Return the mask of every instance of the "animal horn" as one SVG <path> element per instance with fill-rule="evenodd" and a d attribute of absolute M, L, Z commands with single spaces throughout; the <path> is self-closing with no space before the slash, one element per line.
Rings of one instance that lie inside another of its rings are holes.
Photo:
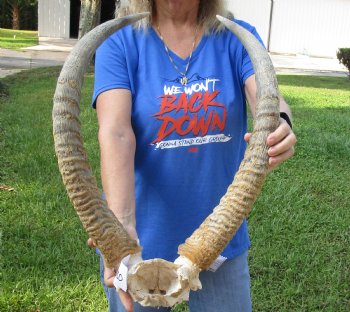
<path fill-rule="evenodd" d="M 117 30 L 149 15 L 148 13 L 141 13 L 113 20 L 100 25 L 88 33 L 77 43 L 65 62 L 57 82 L 52 115 L 53 121 L 53 133 L 59 168 L 69 197 L 85 229 L 94 241 L 104 257 L 107 267 L 115 268 L 122 258 L 128 255 L 137 253 L 140 249 L 136 241 L 131 239 L 120 223 L 102 199 L 94 177 L 91 170 L 83 144 L 83 140 L 81 135 L 79 118 L 80 110 L 81 89 L 85 73 L 89 63 L 98 46 L 108 37 Z"/>
<path fill-rule="evenodd" d="M 266 50 L 256 38 L 251 33 L 235 23 L 221 16 L 216 16 L 222 23 L 237 36 L 245 47 L 251 59 L 255 71 L 257 88 L 257 96 L 256 113 L 253 132 L 243 160 L 234 180 L 211 215 L 207 217 L 201 225 L 179 248 L 178 253 L 187 258 L 202 269 L 207 269 L 221 253 L 238 229 L 245 217 L 247 217 L 261 189 L 268 171 L 268 147 L 266 143 L 267 136 L 277 128 L 279 121 L 279 101 L 277 81 L 272 63 Z"/>

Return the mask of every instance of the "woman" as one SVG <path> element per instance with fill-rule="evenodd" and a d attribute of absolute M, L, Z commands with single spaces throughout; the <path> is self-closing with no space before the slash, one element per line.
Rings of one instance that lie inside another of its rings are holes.
<path fill-rule="evenodd" d="M 150 19 L 139 23 L 138 27 L 127 27 L 108 38 L 97 52 L 94 99 L 99 121 L 99 138 L 101 153 L 101 169 L 103 187 L 109 207 L 132 237 L 139 240 L 143 248 L 143 259 L 160 258 L 172 261 L 177 257 L 177 248 L 201 223 L 217 204 L 235 175 L 245 151 L 245 142 L 251 137 L 247 132 L 246 99 L 253 115 L 255 111 L 255 100 L 256 88 L 253 69 L 246 51 L 234 35 L 218 25 L 215 14 L 227 15 L 220 0 L 156 0 L 142 1 L 132 0 L 119 11 L 121 15 L 145 11 L 152 12 Z M 204 289 L 190 294 L 190 311 L 250 311 L 251 307 L 247 251 L 250 244 L 246 225 L 245 220 L 222 254 L 224 262 L 215 273 L 207 271 L 201 273 L 200 278 Z M 293 155 L 296 140 L 290 125 L 291 114 L 287 104 L 281 98 L 280 110 L 285 113 L 277 130 L 268 137 L 270 169 L 274 168 Z M 106 288 L 110 311 L 162 311 L 133 304 L 127 293 Z M 106 269 L 104 273 L 105 285 L 113 287 L 114 272 Z M 254 28 L 243 22 L 239 23 L 259 38 Z"/>

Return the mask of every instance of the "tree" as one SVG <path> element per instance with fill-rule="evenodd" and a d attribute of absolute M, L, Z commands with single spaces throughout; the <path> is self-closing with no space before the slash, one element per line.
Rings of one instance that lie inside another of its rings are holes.
<path fill-rule="evenodd" d="M 38 0 L 7 0 L 7 2 L 10 8 L 11 13 L 12 25 L 12 29 L 17 30 L 19 30 L 21 25 L 20 21 L 21 19 L 21 11 L 25 9 L 26 8 L 36 6 L 38 2 Z"/>
<path fill-rule="evenodd" d="M 19 18 L 20 18 L 19 0 L 13 0 L 9 3 L 11 7 L 12 17 L 12 29 L 17 30 L 21 29 L 20 28 L 20 22 Z"/>
<path fill-rule="evenodd" d="M 99 24 L 101 20 L 101 0 L 81 0 L 80 18 L 79 25 L 79 39 Z M 119 9 L 120 5 L 120 0 L 115 0 L 115 8 Z"/>
<path fill-rule="evenodd" d="M 88 32 L 95 27 L 100 23 L 101 11 L 101 0 L 81 0 L 80 20 L 79 23 L 79 39 L 85 35 Z"/>

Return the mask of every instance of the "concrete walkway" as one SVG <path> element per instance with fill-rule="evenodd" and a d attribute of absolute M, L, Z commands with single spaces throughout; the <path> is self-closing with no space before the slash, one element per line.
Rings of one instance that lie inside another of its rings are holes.
<path fill-rule="evenodd" d="M 35 68 L 40 67 L 55 66 L 62 65 L 68 55 L 70 50 L 64 51 L 59 51 L 51 48 L 47 49 L 41 46 L 37 46 L 41 48 L 34 47 L 33 49 L 14 50 L 0 49 L 0 79 L 6 76 L 23 70 Z"/>
<path fill-rule="evenodd" d="M 277 73 L 290 74 L 318 75 L 327 76 L 334 76 L 347 77 L 347 72 L 346 67 L 339 63 L 338 59 L 326 58 L 311 57 L 303 55 L 292 55 L 270 54 L 272 61 Z"/>
<path fill-rule="evenodd" d="M 23 70 L 40 67 L 53 66 L 62 65 L 77 40 L 51 40 L 48 38 L 40 39 L 40 45 L 23 49 L 18 51 L 3 49 L 0 48 L 0 78 Z M 277 73 L 294 74 L 314 75 L 337 76 L 346 77 L 347 70 L 339 63 L 337 59 L 321 58 L 310 57 L 302 55 L 290 55 L 270 54 L 271 58 Z"/>

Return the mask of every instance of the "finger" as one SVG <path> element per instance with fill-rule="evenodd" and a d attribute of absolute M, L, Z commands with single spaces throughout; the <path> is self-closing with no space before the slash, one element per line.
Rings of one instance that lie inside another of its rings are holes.
<path fill-rule="evenodd" d="M 116 274 L 116 270 L 106 267 L 105 262 L 104 264 L 104 282 L 107 287 L 112 288 L 114 287 L 113 282 Z"/>
<path fill-rule="evenodd" d="M 93 248 L 97 247 L 96 246 L 95 242 L 90 238 L 87 240 L 87 243 L 88 247 Z"/>
<path fill-rule="evenodd" d="M 279 155 L 274 157 L 270 157 L 269 160 L 269 170 L 272 170 L 279 166 L 280 164 L 294 155 L 294 148 L 292 148 Z"/>
<path fill-rule="evenodd" d="M 280 125 L 279 125 L 275 131 L 270 134 L 267 138 L 267 142 L 268 146 L 272 146 L 283 140 L 291 131 L 291 129 L 287 122 L 281 119 Z"/>
<path fill-rule="evenodd" d="M 109 288 L 113 288 L 115 287 L 113 283 L 115 276 L 108 276 L 110 277 L 105 277 L 104 280 L 105 285 Z"/>
<path fill-rule="evenodd" d="M 252 135 L 252 133 L 246 133 L 244 136 L 244 140 L 248 143 Z"/>
<path fill-rule="evenodd" d="M 123 305 L 127 312 L 133 312 L 133 302 L 131 297 L 129 293 L 122 291 L 124 290 L 119 289 L 118 292 L 120 299 Z"/>
<path fill-rule="evenodd" d="M 277 156 L 284 153 L 285 152 L 292 148 L 293 148 L 296 143 L 296 137 L 294 133 L 292 132 L 290 132 L 283 140 L 269 148 L 268 151 L 268 155 L 271 157 Z"/>

